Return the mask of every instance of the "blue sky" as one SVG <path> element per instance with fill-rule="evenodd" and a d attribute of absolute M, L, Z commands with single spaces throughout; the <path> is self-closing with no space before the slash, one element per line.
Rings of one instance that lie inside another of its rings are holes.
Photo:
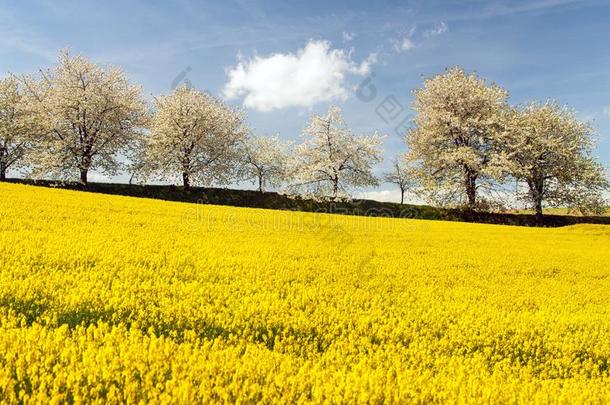
<path fill-rule="evenodd" d="M 279 1 L 103 1 L 43 1 L 5 1 L 0 8 L 0 72 L 32 72 L 52 64 L 59 50 L 67 47 L 100 63 L 122 66 L 130 78 L 142 84 L 147 97 L 171 91 L 172 82 L 188 80 L 195 88 L 211 91 L 236 106 L 244 103 L 251 128 L 260 133 L 279 133 L 283 138 L 297 140 L 310 113 L 324 111 L 331 102 L 342 106 L 349 125 L 357 132 L 378 131 L 387 135 L 385 146 L 387 161 L 406 148 L 394 129 L 409 116 L 410 91 L 422 84 L 422 78 L 441 72 L 447 67 L 459 65 L 507 88 L 513 104 L 553 98 L 574 108 L 580 118 L 592 121 L 598 136 L 598 155 L 606 167 L 610 166 L 610 1 L 537 0 L 529 1 Z M 384 185 L 370 197 L 395 199 L 390 185 Z M 370 87 L 357 88 L 362 82 L 373 84 L 376 97 L 370 97 Z M 293 76 L 310 75 L 296 86 Z"/>

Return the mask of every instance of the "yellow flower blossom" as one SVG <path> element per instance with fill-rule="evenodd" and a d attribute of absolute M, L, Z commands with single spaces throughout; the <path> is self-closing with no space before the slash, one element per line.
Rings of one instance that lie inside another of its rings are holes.
<path fill-rule="evenodd" d="M 211 402 L 268 403 L 518 403 L 610 402 L 610 227 L 589 225 L 548 229 L 382 218 L 373 218 L 184 204 L 0 183 L 0 401 L 10 403 L 207 403 Z"/>

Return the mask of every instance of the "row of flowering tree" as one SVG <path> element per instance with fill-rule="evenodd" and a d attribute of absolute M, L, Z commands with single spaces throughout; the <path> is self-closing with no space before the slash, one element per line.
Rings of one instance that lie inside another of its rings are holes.
<path fill-rule="evenodd" d="M 494 192 L 509 182 L 521 183 L 523 192 L 517 196 L 526 201 L 541 219 L 543 206 L 568 207 L 587 212 L 602 212 L 605 204 L 603 194 L 609 187 L 604 167 L 594 159 L 593 131 L 591 126 L 576 119 L 574 112 L 553 102 L 533 103 L 522 106 L 512 106 L 507 103 L 508 91 L 494 84 L 488 84 L 475 74 L 468 74 L 459 68 L 451 68 L 443 74 L 426 80 L 423 87 L 414 91 L 413 107 L 416 113 L 413 126 L 405 138 L 409 150 L 405 159 L 410 176 L 420 185 L 420 192 L 426 199 L 443 205 L 458 204 L 473 210 L 494 201 Z"/>
<path fill-rule="evenodd" d="M 131 179 L 143 183 L 151 181 L 181 182 L 186 191 L 193 185 L 229 184 L 243 180 L 252 180 L 260 191 L 281 188 L 291 193 L 320 197 L 346 197 L 356 188 L 377 186 L 380 181 L 374 174 L 374 166 L 382 161 L 382 137 L 376 133 L 360 135 L 352 132 L 346 124 L 338 107 L 331 107 L 326 114 L 312 117 L 303 131 L 301 144 L 294 146 L 275 136 L 259 136 L 248 130 L 243 111 L 229 106 L 210 94 L 181 86 L 169 94 L 154 98 L 151 106 L 144 99 L 141 87 L 130 83 L 120 69 L 102 67 L 79 55 L 73 56 L 64 50 L 56 65 L 35 75 L 12 75 L 0 80 L 0 180 L 5 179 L 7 170 L 21 170 L 32 178 L 78 179 L 86 186 L 91 170 L 111 176 L 123 172 L 131 173 Z M 573 112 L 552 102 L 515 107 L 509 105 L 507 91 L 459 68 L 454 68 L 425 81 L 423 87 L 414 91 L 413 109 L 416 113 L 412 127 L 405 136 L 408 153 L 397 156 L 382 180 L 399 186 L 402 201 L 408 190 L 437 205 L 464 206 L 474 211 L 493 201 L 494 192 L 509 182 L 524 183 L 522 197 L 541 217 L 543 206 L 568 206 L 591 212 L 599 211 L 604 204 L 603 193 L 609 187 L 604 169 L 593 157 L 593 132 L 590 126 L 577 120 Z"/>
<path fill-rule="evenodd" d="M 278 136 L 263 136 L 251 134 L 244 123 L 243 114 L 210 95 L 187 87 L 179 87 L 169 95 L 155 99 L 154 111 L 150 119 L 147 133 L 140 137 L 140 143 L 132 159 L 132 171 L 143 183 L 152 178 L 165 181 L 173 181 L 180 176 L 184 187 L 187 191 L 193 181 L 199 184 L 226 184 L 240 180 L 252 180 L 261 192 L 268 188 L 284 187 L 294 193 L 316 197 L 329 196 L 333 198 L 346 197 L 353 187 L 378 185 L 378 180 L 373 174 L 373 165 L 381 161 L 381 138 L 378 134 L 358 136 L 352 133 L 346 126 L 339 108 L 334 106 L 324 116 L 313 116 L 309 124 L 303 131 L 303 143 L 293 148 L 291 144 L 281 141 Z"/>
<path fill-rule="evenodd" d="M 131 173 L 131 179 L 139 182 L 156 181 L 172 182 L 181 181 L 186 191 L 193 185 L 227 184 L 242 180 L 253 180 L 261 192 L 266 188 L 285 186 L 295 192 L 316 196 L 344 197 L 353 187 L 378 185 L 377 179 L 373 174 L 373 165 L 381 161 L 381 137 L 377 135 L 356 135 L 349 130 L 338 107 L 331 107 L 326 115 L 313 117 L 303 132 L 303 144 L 294 147 L 275 136 L 261 136 L 249 133 L 243 112 L 227 105 L 212 95 L 182 85 L 169 94 L 154 98 L 152 107 L 146 104 L 140 86 L 131 84 L 120 69 L 98 66 L 80 55 L 72 56 L 66 50 L 60 54 L 58 65 L 35 75 L 12 75 L 0 81 L 0 179 L 5 179 L 8 169 L 23 169 L 32 178 L 77 179 L 86 186 L 91 170 L 112 176 L 125 171 Z"/>

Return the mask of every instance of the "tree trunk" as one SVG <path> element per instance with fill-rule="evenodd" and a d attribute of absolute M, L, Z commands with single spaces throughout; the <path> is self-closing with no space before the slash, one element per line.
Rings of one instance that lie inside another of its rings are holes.
<path fill-rule="evenodd" d="M 401 199 L 400 204 L 403 205 L 404 203 L 404 197 L 405 191 L 402 187 L 401 189 Z"/>
<path fill-rule="evenodd" d="M 81 168 L 80 171 L 80 179 L 81 183 L 85 186 L 87 186 L 88 182 L 88 169 L 85 169 Z"/>
<path fill-rule="evenodd" d="M 543 210 L 542 206 L 544 193 L 544 185 L 543 181 L 538 181 L 534 184 L 534 188 L 532 191 L 532 195 L 534 204 L 536 220 L 536 225 L 541 227 L 544 223 Z"/>
<path fill-rule="evenodd" d="M 542 203 L 539 199 L 539 201 L 536 201 L 535 208 L 536 225 L 541 227 L 544 223 L 544 218 L 542 208 Z"/>
<path fill-rule="evenodd" d="M 2 147 L 1 149 L 0 147 L 0 181 L 6 181 L 7 163 L 8 159 L 6 147 Z"/>
<path fill-rule="evenodd" d="M 190 191 L 190 180 L 189 175 L 187 172 L 183 172 L 182 176 L 183 178 L 183 185 L 184 191 Z"/>
<path fill-rule="evenodd" d="M 262 176 L 259 176 L 258 178 L 258 182 L 259 186 L 258 189 L 260 193 L 263 193 L 263 180 Z"/>
<path fill-rule="evenodd" d="M 467 204 L 468 210 L 473 211 L 476 207 L 476 177 L 469 173 L 466 173 L 465 183 L 467 199 Z"/>
<path fill-rule="evenodd" d="M 80 180 L 82 184 L 86 187 L 88 184 L 88 172 L 91 166 L 92 161 L 92 157 L 89 150 L 86 150 L 81 158 L 81 161 L 79 169 L 80 169 Z"/>

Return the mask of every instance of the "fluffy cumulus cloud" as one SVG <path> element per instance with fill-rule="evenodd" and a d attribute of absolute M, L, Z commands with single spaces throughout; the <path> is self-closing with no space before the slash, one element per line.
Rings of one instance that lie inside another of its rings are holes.
<path fill-rule="evenodd" d="M 224 96 L 229 99 L 244 97 L 243 106 L 261 111 L 268 111 L 290 107 L 311 107 L 317 103 L 346 99 L 350 92 L 347 80 L 350 75 L 362 76 L 368 73 L 372 64 L 377 60 L 373 53 L 363 62 L 357 63 L 352 60 L 351 52 L 341 49 L 333 49 L 328 41 L 312 41 L 295 53 L 279 53 L 264 57 L 256 56 L 250 59 L 241 59 L 237 65 L 227 70 L 228 80 L 223 91 Z"/>

